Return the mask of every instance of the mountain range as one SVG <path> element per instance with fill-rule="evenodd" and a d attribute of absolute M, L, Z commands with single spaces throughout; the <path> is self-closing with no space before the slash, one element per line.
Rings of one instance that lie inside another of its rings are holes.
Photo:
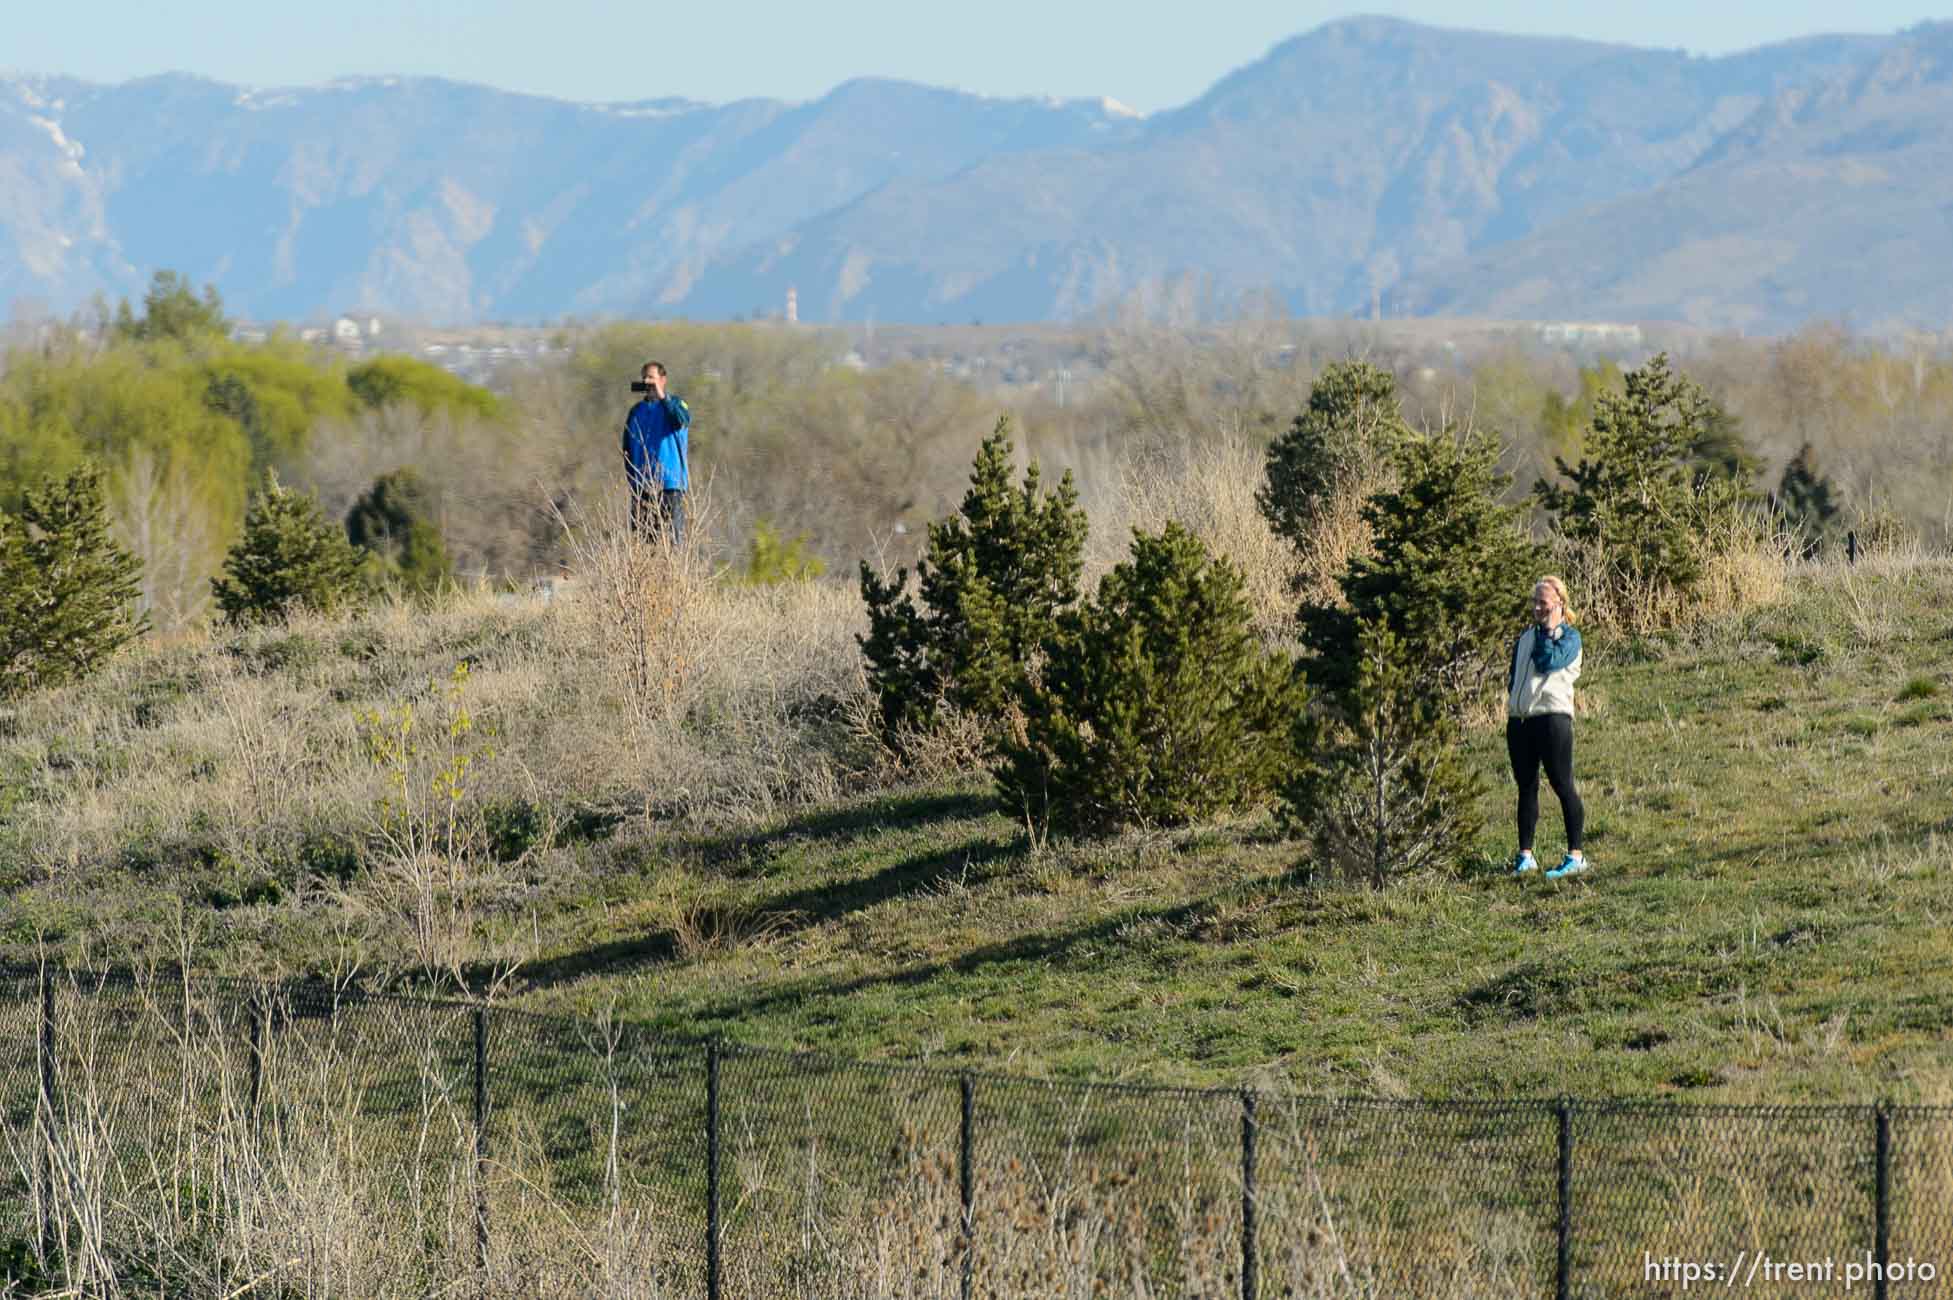
<path fill-rule="evenodd" d="M 816 101 L 569 103 L 427 78 L 367 78 L 308 88 L 246 89 L 176 74 L 105 86 L 48 76 L 0 76 L 0 299 L 70 311 L 96 294 L 137 297 L 157 268 L 216 285 L 234 313 L 265 320 L 373 310 L 446 323 L 610 315 L 724 317 L 778 311 L 793 288 L 804 321 L 1067 320 L 1124 306 L 1193 317 L 1276 305 L 1296 315 L 1438 314 L 1547 319 L 1681 320 L 1706 327 L 1779 330 L 1822 316 L 1870 327 L 1945 325 L 1953 202 L 1953 24 L 1925 24 L 1894 36 L 1813 37 L 1713 59 L 1613 44 L 1438 29 L 1385 18 L 1347 18 L 1286 41 L 1182 107 L 1143 117 L 1109 100 L 1003 100 L 888 80 L 851 80 Z"/>

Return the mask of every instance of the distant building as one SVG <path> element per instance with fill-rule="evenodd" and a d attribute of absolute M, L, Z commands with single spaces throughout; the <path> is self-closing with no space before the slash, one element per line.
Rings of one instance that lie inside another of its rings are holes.
<path fill-rule="evenodd" d="M 1607 346 L 1633 349 L 1641 346 L 1643 335 L 1639 325 L 1604 322 L 1552 322 L 1540 324 L 1537 329 L 1539 339 L 1545 343 L 1563 346 Z"/>
<path fill-rule="evenodd" d="M 785 321 L 790 324 L 797 323 L 797 290 L 793 287 L 789 287 L 786 294 L 785 315 Z"/>

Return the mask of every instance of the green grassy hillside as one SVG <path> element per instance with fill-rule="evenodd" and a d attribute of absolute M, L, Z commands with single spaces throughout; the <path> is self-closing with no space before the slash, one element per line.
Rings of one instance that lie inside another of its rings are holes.
<path fill-rule="evenodd" d="M 496 994 L 535 1009 L 619 1012 L 749 1042 L 1045 1075 L 1405 1095 L 1682 1096 L 1698 1100 L 1953 1099 L 1953 650 L 1953 566 L 1800 572 L 1778 604 L 1655 641 L 1591 637 L 1577 741 L 1594 871 L 1564 883 L 1506 878 L 1511 810 L 1501 737 L 1489 725 L 1472 741 L 1488 786 L 1480 860 L 1464 877 L 1426 877 L 1384 892 L 1311 876 L 1305 854 L 1267 819 L 1033 851 L 975 776 L 891 783 L 849 727 L 855 603 L 837 587 L 714 596 L 672 700 L 633 711 L 573 607 L 462 602 L 427 618 L 402 610 L 143 652 L 95 683 L 0 713 L 2 957 L 191 962 L 231 972 L 343 972 L 385 982 L 434 952 L 478 988 L 515 962 Z M 455 753 L 473 758 L 458 801 L 470 850 L 429 885 L 387 852 L 390 768 L 365 746 L 376 722 L 400 730 L 403 703 L 416 703 L 404 806 Z M 1557 808 L 1545 795 L 1540 856 L 1558 855 Z"/>

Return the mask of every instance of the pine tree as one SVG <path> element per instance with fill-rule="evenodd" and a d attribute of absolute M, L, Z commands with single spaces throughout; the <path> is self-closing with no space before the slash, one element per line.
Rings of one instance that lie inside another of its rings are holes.
<path fill-rule="evenodd" d="M 433 503 L 418 474 L 409 467 L 379 477 L 348 511 L 345 523 L 347 537 L 353 545 L 373 554 L 385 568 L 387 578 L 405 591 L 423 595 L 441 590 L 453 583 L 453 565 L 434 517 Z"/>
<path fill-rule="evenodd" d="M 1090 602 L 1061 616 L 1045 647 L 1042 673 L 1018 685 L 1024 716 L 1023 735 L 1003 742 L 995 771 L 1004 800 L 1040 834 L 1050 828 L 1096 833 L 1127 825 L 1182 825 L 1265 798 L 1290 760 L 1289 735 L 1305 694 L 1287 657 L 1259 645 L 1239 572 L 1224 558 L 1210 557 L 1200 540 L 1175 522 L 1158 535 L 1136 532 L 1130 559 L 1108 573 Z"/>
<path fill-rule="evenodd" d="M 1335 605 L 1304 604 L 1299 611 L 1309 682 L 1331 700 L 1355 687 L 1363 625 L 1373 625 L 1390 632 L 1394 649 L 1412 664 L 1420 687 L 1440 699 L 1447 713 L 1461 713 L 1502 661 L 1505 637 L 1522 618 L 1540 556 L 1523 531 L 1520 508 L 1500 504 L 1508 479 L 1497 470 L 1498 444 L 1490 436 L 1444 432 L 1407 436 L 1392 456 L 1398 485 L 1372 494 L 1362 509 L 1372 535 L 1372 554 L 1353 558 L 1339 581 L 1343 601 Z"/>
<path fill-rule="evenodd" d="M 18 517 L 0 515 L 0 697 L 84 678 L 147 629 L 147 616 L 135 610 L 142 565 L 111 536 L 99 470 L 88 464 L 61 481 L 48 480 L 26 496 Z"/>
<path fill-rule="evenodd" d="M 245 434 L 252 448 L 253 464 L 264 464 L 270 461 L 270 442 L 260 404 L 247 381 L 236 373 L 222 372 L 207 378 L 202 400 L 207 408 L 234 421 Z"/>
<path fill-rule="evenodd" d="M 1308 406 L 1269 448 L 1265 482 L 1257 494 L 1257 504 L 1275 532 L 1306 553 L 1313 548 L 1315 534 L 1334 503 L 1356 491 L 1367 492 L 1388 464 L 1391 451 L 1409 436 L 1392 375 L 1364 361 L 1329 365 L 1311 387 Z"/>
<path fill-rule="evenodd" d="M 1034 652 L 1053 629 L 1057 612 L 1076 603 L 1088 524 L 1069 471 L 1048 494 L 1035 461 L 1027 469 L 1021 487 L 1012 489 L 1009 421 L 1005 417 L 981 445 L 959 513 L 929 525 L 925 556 L 918 564 L 916 590 L 910 593 L 906 569 L 885 580 L 863 561 L 860 584 L 871 628 L 860 641 L 887 740 L 896 741 L 906 729 L 927 729 L 943 702 L 980 717 L 1000 718 L 1011 704 L 1014 685 Z"/>
<path fill-rule="evenodd" d="M 1711 499 L 1700 493 L 1694 471 L 1696 447 L 1711 444 L 1715 407 L 1697 384 L 1671 371 L 1666 354 L 1659 354 L 1642 367 L 1623 375 L 1624 392 L 1599 395 L 1583 457 L 1575 468 L 1556 456 L 1557 470 L 1571 485 L 1561 486 L 1539 479 L 1533 491 L 1561 536 L 1583 547 L 1602 568 L 1583 575 L 1587 583 L 1605 583 L 1631 590 L 1688 592 L 1704 570 L 1700 527 Z"/>
<path fill-rule="evenodd" d="M 1830 480 L 1819 471 L 1811 443 L 1805 442 L 1785 467 L 1772 503 L 1777 514 L 1799 538 L 1802 553 L 1807 559 L 1820 553 L 1824 540 L 1834 531 L 1840 510 L 1834 499 L 1834 488 Z"/>
<path fill-rule="evenodd" d="M 1441 432 L 1410 437 L 1394 454 L 1398 486 L 1371 495 L 1362 510 L 1374 536 L 1373 555 L 1355 557 L 1342 575 L 1340 604 L 1302 606 L 1303 673 L 1315 693 L 1316 707 L 1297 721 L 1292 746 L 1302 761 L 1281 788 L 1284 823 L 1311 838 L 1322 862 L 1375 883 L 1454 858 L 1476 833 L 1478 783 L 1462 756 L 1463 717 L 1489 677 L 1501 670 L 1534 577 L 1539 553 L 1522 531 L 1519 508 L 1499 504 L 1507 480 L 1496 468 L 1498 448 L 1492 437 Z"/>
<path fill-rule="evenodd" d="M 302 609 L 329 612 L 351 601 L 357 593 L 361 553 L 348 542 L 343 532 L 325 519 L 313 497 L 283 487 L 274 472 L 267 474 L 265 490 L 257 496 L 246 513 L 242 535 L 225 557 L 225 577 L 212 578 L 213 595 L 231 625 L 276 621 Z"/>
<path fill-rule="evenodd" d="M 1395 877 L 1456 861 L 1479 834 L 1482 781 L 1464 760 L 1461 722 L 1442 695 L 1419 676 L 1416 658 L 1383 622 L 1366 619 L 1355 626 L 1349 679 L 1327 709 L 1299 715 L 1293 748 L 1303 758 L 1281 788 L 1283 823 L 1311 840 L 1318 862 L 1336 872 L 1381 888 Z"/>
<path fill-rule="evenodd" d="M 230 323 L 224 314 L 221 298 L 214 286 L 206 284 L 201 300 L 192 291 L 188 280 L 173 271 L 163 270 L 155 273 L 144 301 L 144 316 L 138 321 L 131 313 L 125 300 L 118 310 L 115 329 L 120 337 L 136 341 L 172 339 L 186 342 L 221 339 L 228 335 Z"/>
<path fill-rule="evenodd" d="M 1691 477 L 1699 492 L 1725 484 L 1746 499 L 1754 500 L 1754 481 L 1762 463 L 1751 450 L 1742 429 L 1742 420 L 1719 401 L 1710 398 L 1702 428 L 1689 448 Z"/>

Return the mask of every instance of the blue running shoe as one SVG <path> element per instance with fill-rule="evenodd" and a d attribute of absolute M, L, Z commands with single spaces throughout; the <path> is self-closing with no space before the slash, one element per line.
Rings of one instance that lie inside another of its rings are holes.
<path fill-rule="evenodd" d="M 1545 872 L 1545 879 L 1559 879 L 1585 871 L 1587 866 L 1584 856 L 1576 857 L 1569 853 L 1563 859 L 1558 866 Z"/>
<path fill-rule="evenodd" d="M 1538 869 L 1538 864 L 1531 850 L 1520 850 L 1515 858 L 1511 874 L 1518 876 L 1523 875 Z"/>

